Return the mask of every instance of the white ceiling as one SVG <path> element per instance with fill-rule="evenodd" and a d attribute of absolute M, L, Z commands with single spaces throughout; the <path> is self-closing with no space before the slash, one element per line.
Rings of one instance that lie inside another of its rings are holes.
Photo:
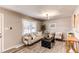
<path fill-rule="evenodd" d="M 4 6 L 0 6 L 1 7 L 14 11 L 21 13 L 25 15 L 27 15 L 38 19 L 45 20 L 48 18 L 44 15 L 42 14 L 46 14 L 44 13 L 48 12 L 48 14 L 51 20 L 52 19 L 53 19 L 57 17 L 68 17 L 72 15 L 74 11 L 77 6 L 73 6 L 72 4 L 72 6 L 64 5 L 2 5 Z M 50 12 L 52 15 L 50 17 Z"/>

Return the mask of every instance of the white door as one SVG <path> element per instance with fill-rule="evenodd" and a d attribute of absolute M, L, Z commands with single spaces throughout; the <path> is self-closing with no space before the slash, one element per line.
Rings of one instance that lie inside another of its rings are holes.
<path fill-rule="evenodd" d="M 4 21 L 3 16 L 3 14 L 0 14 L 0 52 L 4 51 L 3 50 L 3 40 L 4 34 L 3 36 L 4 32 L 4 28 L 3 30 L 4 26 L 3 19 Z"/>

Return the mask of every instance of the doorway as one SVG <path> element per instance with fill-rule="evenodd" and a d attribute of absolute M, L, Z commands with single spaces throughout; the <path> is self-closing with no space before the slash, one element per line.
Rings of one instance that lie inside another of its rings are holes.
<path fill-rule="evenodd" d="M 0 13 L 0 53 L 4 51 L 4 15 Z"/>

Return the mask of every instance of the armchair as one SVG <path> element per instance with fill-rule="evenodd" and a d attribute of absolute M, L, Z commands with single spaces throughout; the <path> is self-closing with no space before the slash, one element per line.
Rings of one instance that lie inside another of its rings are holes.
<path fill-rule="evenodd" d="M 54 39 L 59 40 L 61 40 L 61 42 L 64 38 L 63 33 L 61 32 L 56 32 L 55 35 Z"/>

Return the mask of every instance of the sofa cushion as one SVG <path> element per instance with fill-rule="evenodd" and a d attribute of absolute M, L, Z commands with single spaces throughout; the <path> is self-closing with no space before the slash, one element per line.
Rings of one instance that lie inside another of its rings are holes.
<path fill-rule="evenodd" d="M 62 34 L 64 33 L 60 32 L 56 32 L 55 34 L 55 38 L 60 39 L 62 39 Z"/>
<path fill-rule="evenodd" d="M 32 38 L 33 37 L 29 34 L 26 34 L 26 36 L 25 34 L 23 38 L 28 40 L 29 42 Z"/>
<path fill-rule="evenodd" d="M 35 35 L 40 36 L 42 35 L 42 32 L 39 32 Z"/>
<path fill-rule="evenodd" d="M 33 33 L 31 35 L 33 39 L 36 39 L 37 36 Z"/>

